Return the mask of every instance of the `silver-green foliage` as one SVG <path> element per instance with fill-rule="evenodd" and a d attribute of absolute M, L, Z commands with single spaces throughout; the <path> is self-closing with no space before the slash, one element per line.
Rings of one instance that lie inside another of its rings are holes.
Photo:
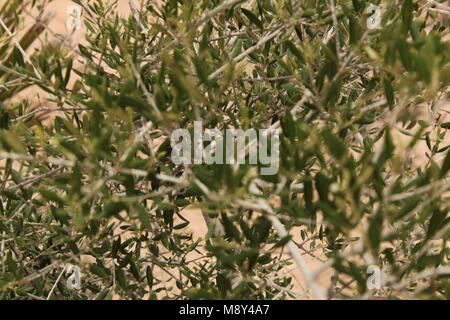
<path fill-rule="evenodd" d="M 445 118 L 450 77 L 449 27 L 444 18 L 449 6 L 431 1 L 373 1 L 382 8 L 381 29 L 368 30 L 366 25 L 368 1 L 287 0 L 217 1 L 130 1 L 130 15 L 119 15 L 113 1 L 74 1 L 82 7 L 87 40 L 77 47 L 52 56 L 43 52 L 32 60 L 43 80 L 35 82 L 48 92 L 59 112 L 42 124 L 25 101 L 18 107 L 3 100 L 0 140 L 1 149 L 0 266 L 0 299 L 58 298 L 236 298 L 369 297 L 375 294 L 390 297 L 450 298 L 448 243 L 450 220 L 448 198 L 450 159 Z M 208 128 L 266 128 L 275 124 L 281 127 L 280 171 L 275 176 L 259 176 L 256 165 L 207 165 L 175 166 L 170 159 L 170 132 L 176 128 L 191 128 L 195 119 L 202 119 Z M 367 289 L 367 266 L 375 263 L 390 276 L 383 278 L 383 290 L 376 291 Z M 82 267 L 81 290 L 68 290 L 64 270 L 68 263 Z M 200 209 L 201 221 L 209 227 L 208 233 L 193 237 L 185 212 Z M 300 267 L 304 258 L 318 261 L 299 271 L 305 291 L 284 271 Z M 327 271 L 325 279 L 314 278 L 316 270 Z M 426 160 L 419 162 L 417 156 L 426 154 Z M 33 76 L 33 70 L 24 68 L 24 73 Z"/>

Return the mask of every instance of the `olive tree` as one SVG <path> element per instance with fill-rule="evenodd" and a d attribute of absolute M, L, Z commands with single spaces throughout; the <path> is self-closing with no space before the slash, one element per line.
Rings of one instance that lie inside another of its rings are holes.
<path fill-rule="evenodd" d="M 450 7 L 446 2 L 415 0 L 378 1 L 352 0 L 224 0 L 129 0 L 129 13 L 118 12 L 115 0 L 74 0 L 83 12 L 84 39 L 77 46 L 58 38 L 59 45 L 39 51 L 29 58 L 5 31 L 0 35 L 10 42 L 0 53 L 17 57 L 1 62 L 2 86 L 17 73 L 44 91 L 52 111 L 37 110 L 24 99 L 12 103 L 13 89 L 2 91 L 0 146 L 1 165 L 0 210 L 0 298 L 5 299 L 233 299 L 430 298 L 450 298 L 448 173 L 450 168 L 448 129 L 450 58 L 448 15 Z M 193 134 L 195 121 L 201 120 L 205 128 L 230 129 L 272 129 L 279 134 L 279 165 L 276 174 L 261 175 L 263 164 L 174 163 L 171 134 L 180 127 Z M 68 272 L 74 265 L 81 269 L 81 282 L 76 287 L 67 286 L 72 277 Z M 203 234 L 193 234 L 192 223 L 205 225 Z M 38 20 L 42 29 L 49 29 L 45 21 Z M 48 119 L 40 122 L 42 112 L 47 112 Z"/>

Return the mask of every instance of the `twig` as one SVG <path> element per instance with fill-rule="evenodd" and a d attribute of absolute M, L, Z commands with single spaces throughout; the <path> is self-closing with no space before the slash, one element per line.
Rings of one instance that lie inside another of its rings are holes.
<path fill-rule="evenodd" d="M 393 202 L 400 201 L 425 193 L 432 190 L 434 188 L 440 187 L 444 187 L 444 191 L 450 188 L 450 178 L 447 178 L 440 180 L 423 186 L 416 189 L 414 191 L 395 194 L 388 197 L 388 200 Z"/>
<path fill-rule="evenodd" d="M 447 6 L 434 0 L 428 0 L 430 1 L 426 1 L 431 5 L 432 5 L 436 6 L 439 9 L 447 13 L 448 15 L 450 12 L 450 6 Z"/>
<path fill-rule="evenodd" d="M 50 300 L 51 297 L 57 285 L 65 271 L 67 266 L 65 266 L 59 275 L 51 289 L 46 299 L 46 300 Z"/>
<path fill-rule="evenodd" d="M 334 28 L 334 33 L 336 40 L 335 38 L 336 53 L 337 55 L 339 59 L 341 50 L 340 45 L 339 31 L 337 18 L 335 4 L 334 5 L 334 0 L 330 0 L 329 2 L 330 4 L 330 8 L 332 15 L 333 22 Z"/>
<path fill-rule="evenodd" d="M 221 12 L 240 2 L 242 2 L 245 0 L 227 0 L 229 1 L 225 1 L 221 4 L 205 14 L 195 25 L 197 27 L 202 24 L 210 20 L 212 17 Z"/>
<path fill-rule="evenodd" d="M 305 281 L 305 284 L 310 288 L 317 299 L 325 300 L 326 296 L 323 288 L 322 288 L 315 282 L 314 275 L 310 270 L 306 262 L 303 257 L 299 253 L 298 249 L 291 239 L 286 245 L 289 252 L 297 267 L 301 273 Z M 254 210 L 261 210 L 267 213 L 267 218 L 269 219 L 278 235 L 281 239 L 285 238 L 289 236 L 289 234 L 283 225 L 275 214 L 272 208 L 264 199 L 258 199 L 253 202 L 242 200 L 238 200 L 237 203 L 238 205 Z"/>
<path fill-rule="evenodd" d="M 18 50 L 19 50 L 23 57 L 25 61 L 31 65 L 33 69 L 34 73 L 39 80 L 42 81 L 42 78 L 37 70 L 31 61 L 27 54 L 21 46 L 20 44 L 7 26 L 4 22 L 2 18 L 0 16 L 0 24 L 6 32 L 11 38 L 14 44 Z"/>
<path fill-rule="evenodd" d="M 14 186 L 9 189 L 11 191 L 15 190 L 19 188 L 22 188 L 31 184 L 33 184 L 40 180 L 44 178 L 49 177 L 57 173 L 63 169 L 63 167 L 59 167 L 43 174 L 36 176 L 35 176 L 20 183 Z"/>
<path fill-rule="evenodd" d="M 27 297 L 28 296 L 33 299 L 38 300 L 44 300 L 46 299 L 32 294 L 31 293 L 27 293 Z"/>
<path fill-rule="evenodd" d="M 221 74 L 228 66 L 236 63 L 242 60 L 253 52 L 261 46 L 263 45 L 277 36 L 287 27 L 283 25 L 283 26 L 277 28 L 276 30 L 269 33 L 263 37 L 253 46 L 249 48 L 234 58 L 228 63 L 224 65 L 212 73 L 208 76 L 208 80 L 213 80 Z"/>
<path fill-rule="evenodd" d="M 19 284 L 27 283 L 35 280 L 38 279 L 46 274 L 52 270 L 58 267 L 60 264 L 59 262 L 55 262 L 45 267 L 26 277 L 19 281 Z"/>

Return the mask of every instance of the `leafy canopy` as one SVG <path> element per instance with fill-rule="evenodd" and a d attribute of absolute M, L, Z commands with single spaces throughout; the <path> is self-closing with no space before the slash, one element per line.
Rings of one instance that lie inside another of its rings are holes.
<path fill-rule="evenodd" d="M 1 102 L 0 140 L 1 172 L 0 197 L 0 299 L 60 298 L 67 299 L 152 298 L 268 299 L 385 296 L 395 298 L 450 298 L 448 173 L 450 166 L 447 113 L 450 65 L 448 5 L 434 1 L 372 1 L 382 9 L 380 29 L 367 29 L 367 0 L 324 0 L 130 1 L 130 13 L 119 13 L 113 0 L 75 0 L 82 8 L 85 39 L 75 46 L 66 41 L 53 45 L 45 44 L 27 60 L 3 28 L 0 34 Z M 280 128 L 280 171 L 272 176 L 259 175 L 258 165 L 207 165 L 175 166 L 171 160 L 170 133 L 177 128 L 189 128 L 200 118 L 208 128 Z M 25 98 L 11 99 L 27 85 L 34 85 L 48 93 L 47 109 L 32 106 Z M 10 1 L 0 13 L 15 34 L 15 23 L 25 17 L 11 6 L 29 5 L 24 1 Z M 68 290 L 64 269 L 70 263 L 81 267 L 82 279 L 80 290 Z M 367 266 L 378 265 L 388 276 L 382 278 L 382 290 L 367 288 Z M 25 51 L 32 41 L 29 33 L 19 42 Z M 31 30 L 47 29 L 45 20 Z"/>

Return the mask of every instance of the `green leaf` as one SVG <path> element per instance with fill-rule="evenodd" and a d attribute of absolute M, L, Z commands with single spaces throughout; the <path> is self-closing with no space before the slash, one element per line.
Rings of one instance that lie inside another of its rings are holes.
<path fill-rule="evenodd" d="M 224 227 L 225 231 L 227 237 L 231 238 L 239 242 L 241 241 L 241 236 L 239 231 L 234 225 L 228 218 L 227 214 L 222 214 L 221 217 L 222 223 Z"/>
<path fill-rule="evenodd" d="M 362 29 L 360 25 L 358 20 L 353 16 L 351 15 L 348 17 L 349 21 L 349 30 L 350 44 L 354 44 L 358 43 L 358 42 L 361 37 L 362 33 Z"/>
<path fill-rule="evenodd" d="M 216 277 L 217 286 L 219 291 L 220 292 L 222 297 L 225 297 L 227 292 L 227 291 L 231 291 L 232 287 L 230 282 L 224 274 L 218 273 Z"/>
<path fill-rule="evenodd" d="M 373 217 L 370 222 L 368 232 L 368 237 L 371 248 L 376 252 L 378 251 L 380 245 L 383 220 L 382 212 L 380 209 Z"/>
<path fill-rule="evenodd" d="M 442 226 L 444 221 L 447 216 L 447 212 L 443 210 L 435 209 L 430 219 L 429 226 L 428 224 L 427 237 L 428 239 L 432 238 L 440 229 Z"/>
<path fill-rule="evenodd" d="M 305 181 L 304 182 L 304 196 L 306 208 L 312 213 L 313 199 L 313 190 L 312 181 L 308 179 Z"/>
<path fill-rule="evenodd" d="M 128 210 L 128 206 L 125 203 L 113 201 L 108 201 L 105 205 L 103 211 L 103 215 L 106 217 L 108 217 L 117 216 L 121 211 L 126 210 L 124 211 Z"/>
<path fill-rule="evenodd" d="M 139 270 L 134 262 L 131 262 L 130 265 L 130 271 L 134 277 L 137 281 L 141 281 L 140 273 Z"/>
<path fill-rule="evenodd" d="M 102 278 L 108 278 L 108 271 L 102 266 L 100 266 L 96 264 L 92 264 L 90 267 L 90 271 L 96 275 Z"/>
<path fill-rule="evenodd" d="M 196 288 L 192 288 L 187 291 L 186 290 L 186 295 L 189 299 L 196 300 L 213 300 L 215 299 L 214 295 L 207 290 L 205 289 Z"/>
<path fill-rule="evenodd" d="M 88 59 L 88 60 L 92 61 L 92 56 L 88 49 L 84 46 L 80 44 L 79 45 L 79 49 L 82 55 Z"/>
<path fill-rule="evenodd" d="M 327 129 L 325 129 L 322 133 L 322 135 L 324 139 L 324 141 L 333 157 L 340 162 L 347 154 L 345 145 L 340 138 Z"/>
<path fill-rule="evenodd" d="M 178 230 L 183 229 L 190 224 L 188 223 L 190 222 L 186 221 L 174 226 L 173 229 Z"/>
<path fill-rule="evenodd" d="M 315 181 L 316 188 L 319 194 L 320 199 L 323 201 L 328 202 L 328 197 L 330 181 L 329 180 L 326 176 L 319 172 L 319 173 L 316 174 Z"/>
<path fill-rule="evenodd" d="M 287 47 L 297 59 L 298 61 L 298 63 L 303 64 L 306 62 L 302 53 L 292 41 L 288 40 L 286 40 L 285 43 Z"/>
<path fill-rule="evenodd" d="M 135 206 L 137 213 L 139 219 L 142 225 L 142 228 L 145 230 L 150 228 L 151 227 L 149 215 L 147 211 L 142 205 L 138 204 L 135 205 Z"/>
<path fill-rule="evenodd" d="M 150 289 L 152 289 L 153 286 L 153 282 L 154 280 L 152 268 L 149 266 L 147 266 L 146 271 L 146 275 L 147 283 Z"/>
<path fill-rule="evenodd" d="M 439 175 L 442 179 L 445 176 L 450 169 L 450 150 L 449 150 L 446 155 L 443 161 L 440 171 Z"/>
<path fill-rule="evenodd" d="M 51 201 L 58 202 L 56 203 L 63 204 L 64 202 L 64 200 L 55 192 L 51 190 L 47 189 L 40 189 L 39 191 L 42 196 L 43 197 L 48 200 Z"/>
<path fill-rule="evenodd" d="M 288 235 L 284 237 L 275 243 L 274 248 L 281 248 L 285 246 L 292 238 L 292 236 L 290 235 Z"/>
<path fill-rule="evenodd" d="M 243 13 L 250 21 L 251 22 L 256 25 L 259 29 L 263 30 L 264 28 L 263 24 L 257 16 L 250 11 L 244 8 L 241 8 L 241 10 Z"/>
<path fill-rule="evenodd" d="M 402 23 L 406 30 L 409 30 L 410 28 L 413 16 L 413 1 L 411 0 L 405 0 L 402 5 L 401 9 Z"/>
<path fill-rule="evenodd" d="M 193 58 L 193 63 L 195 67 L 196 71 L 197 74 L 201 83 L 208 84 L 209 80 L 208 81 L 209 72 L 207 68 L 206 64 L 204 60 L 197 56 Z"/>
<path fill-rule="evenodd" d="M 384 81 L 384 87 L 386 99 L 390 108 L 392 108 L 394 105 L 395 100 L 394 95 L 394 89 L 390 80 L 386 78 Z"/>

